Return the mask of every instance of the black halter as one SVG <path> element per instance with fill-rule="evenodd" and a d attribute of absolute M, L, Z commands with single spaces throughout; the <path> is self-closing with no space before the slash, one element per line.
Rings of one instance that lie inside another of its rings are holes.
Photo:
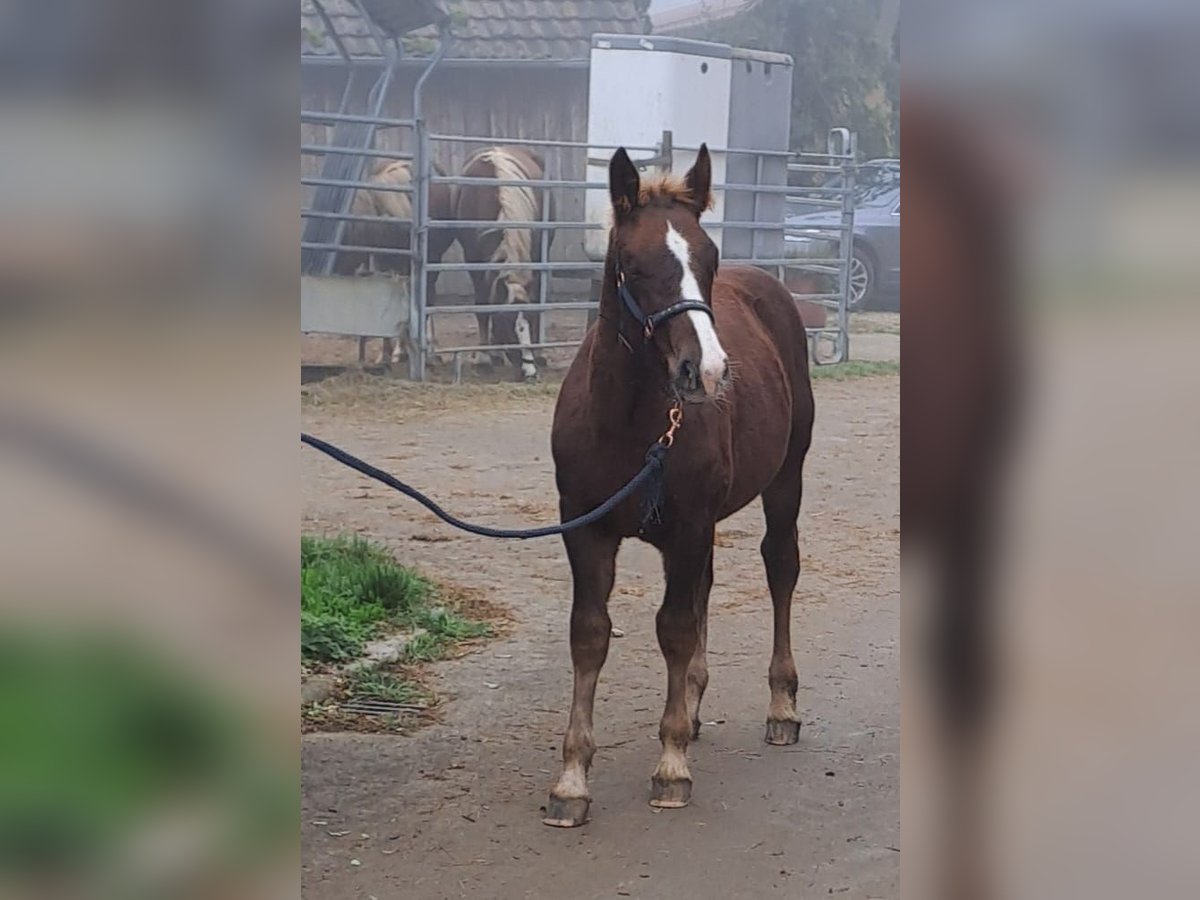
<path fill-rule="evenodd" d="M 624 272 L 618 263 L 616 271 L 617 290 L 626 308 L 643 329 L 644 337 L 648 340 L 658 326 L 674 317 L 691 310 L 702 311 L 713 319 L 712 307 L 702 301 L 682 300 L 648 316 L 627 287 Z"/>

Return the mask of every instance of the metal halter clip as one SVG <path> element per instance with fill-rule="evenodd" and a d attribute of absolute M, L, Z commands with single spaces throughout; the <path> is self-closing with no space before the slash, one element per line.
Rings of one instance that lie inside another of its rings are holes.
<path fill-rule="evenodd" d="M 672 407 L 669 412 L 670 426 L 660 439 L 660 443 L 669 448 L 672 446 L 676 432 L 682 424 L 683 418 L 683 409 L 681 401 L 677 401 Z"/>

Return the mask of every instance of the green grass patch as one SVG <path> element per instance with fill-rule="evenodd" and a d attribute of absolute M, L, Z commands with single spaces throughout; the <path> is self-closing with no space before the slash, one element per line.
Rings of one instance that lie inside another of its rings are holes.
<path fill-rule="evenodd" d="M 847 362 L 830 365 L 815 366 L 811 367 L 811 376 L 814 380 L 821 379 L 840 381 L 856 378 L 890 375 L 897 375 L 900 371 L 900 363 L 895 361 L 875 361 L 853 360 Z"/>
<path fill-rule="evenodd" d="M 430 695 L 418 685 L 402 675 L 382 670 L 360 670 L 350 676 L 347 687 L 353 696 L 387 701 L 407 705 L 425 706 L 430 705 Z"/>
<path fill-rule="evenodd" d="M 415 662 L 436 658 L 456 641 L 488 634 L 488 625 L 470 621 L 440 604 L 436 587 L 424 577 L 396 563 L 389 551 L 356 535 L 329 537 L 301 536 L 301 657 L 305 662 L 340 663 L 361 656 L 367 640 L 398 629 L 425 630 L 414 640 L 409 654 Z"/>
<path fill-rule="evenodd" d="M 297 816 L 295 780 L 280 768 L 277 743 L 254 712 L 179 661 L 116 631 L 96 632 L 90 629 L 68 634 L 9 624 L 0 636 L 0 878 L 10 897 L 71 896 L 142 897 L 192 894 L 197 871 L 211 877 L 213 885 L 236 884 L 254 863 L 288 847 Z M 162 831 L 167 815 L 175 822 L 212 822 L 212 829 L 189 841 L 181 866 L 152 868 L 128 856 L 129 850 Z"/>

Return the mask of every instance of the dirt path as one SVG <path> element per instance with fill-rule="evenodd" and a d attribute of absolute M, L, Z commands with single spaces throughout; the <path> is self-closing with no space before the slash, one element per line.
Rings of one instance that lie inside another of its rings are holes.
<path fill-rule="evenodd" d="M 688 809 L 655 811 L 646 804 L 666 675 L 653 630 L 662 573 L 655 552 L 630 543 L 621 552 L 611 618 L 626 636 L 613 640 L 597 701 L 592 822 L 574 831 L 548 829 L 538 811 L 553 780 L 570 694 L 568 566 L 559 540 L 498 543 L 449 531 L 411 503 L 311 452 L 303 454 L 305 529 L 356 529 L 388 544 L 406 562 L 488 593 L 516 619 L 511 636 L 437 669 L 437 689 L 446 699 L 444 721 L 412 735 L 311 735 L 303 741 L 303 890 L 310 900 L 474 897 L 718 898 L 755 896 L 893 898 L 899 891 L 899 381 L 891 377 L 816 383 L 818 420 L 801 519 L 803 568 L 792 619 L 803 726 L 798 746 L 778 749 L 762 743 L 771 612 L 757 547 L 763 531 L 758 503 L 720 525 L 708 652 L 712 678 L 701 718 L 712 722 L 689 752 L 696 791 Z M 451 509 L 483 522 L 552 522 L 556 504 L 548 445 L 552 397 L 387 421 L 308 410 L 305 426 L 434 491 Z"/>

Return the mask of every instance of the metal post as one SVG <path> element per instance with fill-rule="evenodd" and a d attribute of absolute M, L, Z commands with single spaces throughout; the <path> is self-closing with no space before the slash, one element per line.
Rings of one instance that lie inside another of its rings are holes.
<path fill-rule="evenodd" d="M 431 165 L 427 131 L 423 119 L 417 116 L 414 129 L 416 190 L 413 195 L 412 221 L 410 233 L 410 241 L 415 250 L 410 269 L 410 301 L 414 306 L 416 314 L 409 319 L 416 323 L 416 334 L 412 336 L 409 365 L 410 379 L 423 382 L 426 373 L 427 353 L 427 336 L 429 331 L 427 295 L 428 291 L 428 271 L 426 267 L 428 256 L 428 226 L 429 180 Z"/>
<path fill-rule="evenodd" d="M 552 272 L 546 271 L 539 274 L 538 281 L 539 285 L 538 302 L 543 307 L 547 304 L 548 284 Z M 540 253 L 539 262 L 549 262 L 549 238 L 550 232 L 548 228 L 541 228 L 540 233 Z M 539 221 L 546 224 L 549 220 L 550 188 L 544 188 L 542 192 Z M 546 322 L 546 316 L 544 311 L 539 311 L 537 340 L 539 344 L 545 342 Z"/>
<path fill-rule="evenodd" d="M 841 235 L 838 294 L 838 345 L 835 349 L 835 362 L 846 362 L 849 358 L 849 310 L 850 272 L 853 250 L 853 233 L 854 201 L 853 194 L 856 154 L 856 135 L 847 128 L 835 128 L 830 130 L 827 148 L 832 165 L 838 156 L 842 171 L 843 183 L 841 224 L 843 228 Z"/>
<path fill-rule="evenodd" d="M 753 195 L 752 202 L 752 212 L 751 221 L 758 225 L 762 220 L 760 214 L 760 202 L 762 195 L 762 191 L 756 190 Z M 765 158 L 763 154 L 756 152 L 755 157 L 756 170 L 755 175 L 755 186 L 759 189 L 763 184 L 763 170 Z M 751 248 L 750 255 L 752 259 L 759 258 L 760 241 L 758 231 L 750 231 Z"/>
<path fill-rule="evenodd" d="M 425 379 L 429 345 L 428 335 L 430 331 L 428 299 L 429 189 L 432 170 L 432 156 L 427 125 L 423 116 L 423 91 L 431 74 L 448 50 L 447 34 L 439 30 L 439 43 L 430 61 L 414 85 L 413 98 L 414 140 L 415 150 L 414 167 L 417 184 L 413 195 L 414 199 L 410 241 L 416 251 L 410 269 L 410 302 L 415 305 L 417 330 L 410 355 L 410 378 L 421 382 Z"/>
<path fill-rule="evenodd" d="M 400 53 L 398 42 L 394 42 L 395 46 L 388 56 L 388 63 L 381 76 L 368 94 L 369 115 L 377 119 L 381 114 L 389 87 L 399 61 Z M 363 156 L 352 157 L 350 181 L 362 181 L 367 158 Z M 358 189 L 350 188 L 344 192 L 341 205 L 337 212 L 344 215 L 348 213 Z M 377 129 L 375 123 L 368 123 L 365 128 L 365 133 L 361 145 L 362 149 L 368 149 L 372 146 Z M 336 222 L 332 244 L 341 245 L 346 223 L 344 219 Z M 325 276 L 332 274 L 337 258 L 337 251 L 330 251 L 327 257 L 324 269 Z M 379 45 L 382 51 L 387 53 L 386 45 L 381 39 Z"/>

